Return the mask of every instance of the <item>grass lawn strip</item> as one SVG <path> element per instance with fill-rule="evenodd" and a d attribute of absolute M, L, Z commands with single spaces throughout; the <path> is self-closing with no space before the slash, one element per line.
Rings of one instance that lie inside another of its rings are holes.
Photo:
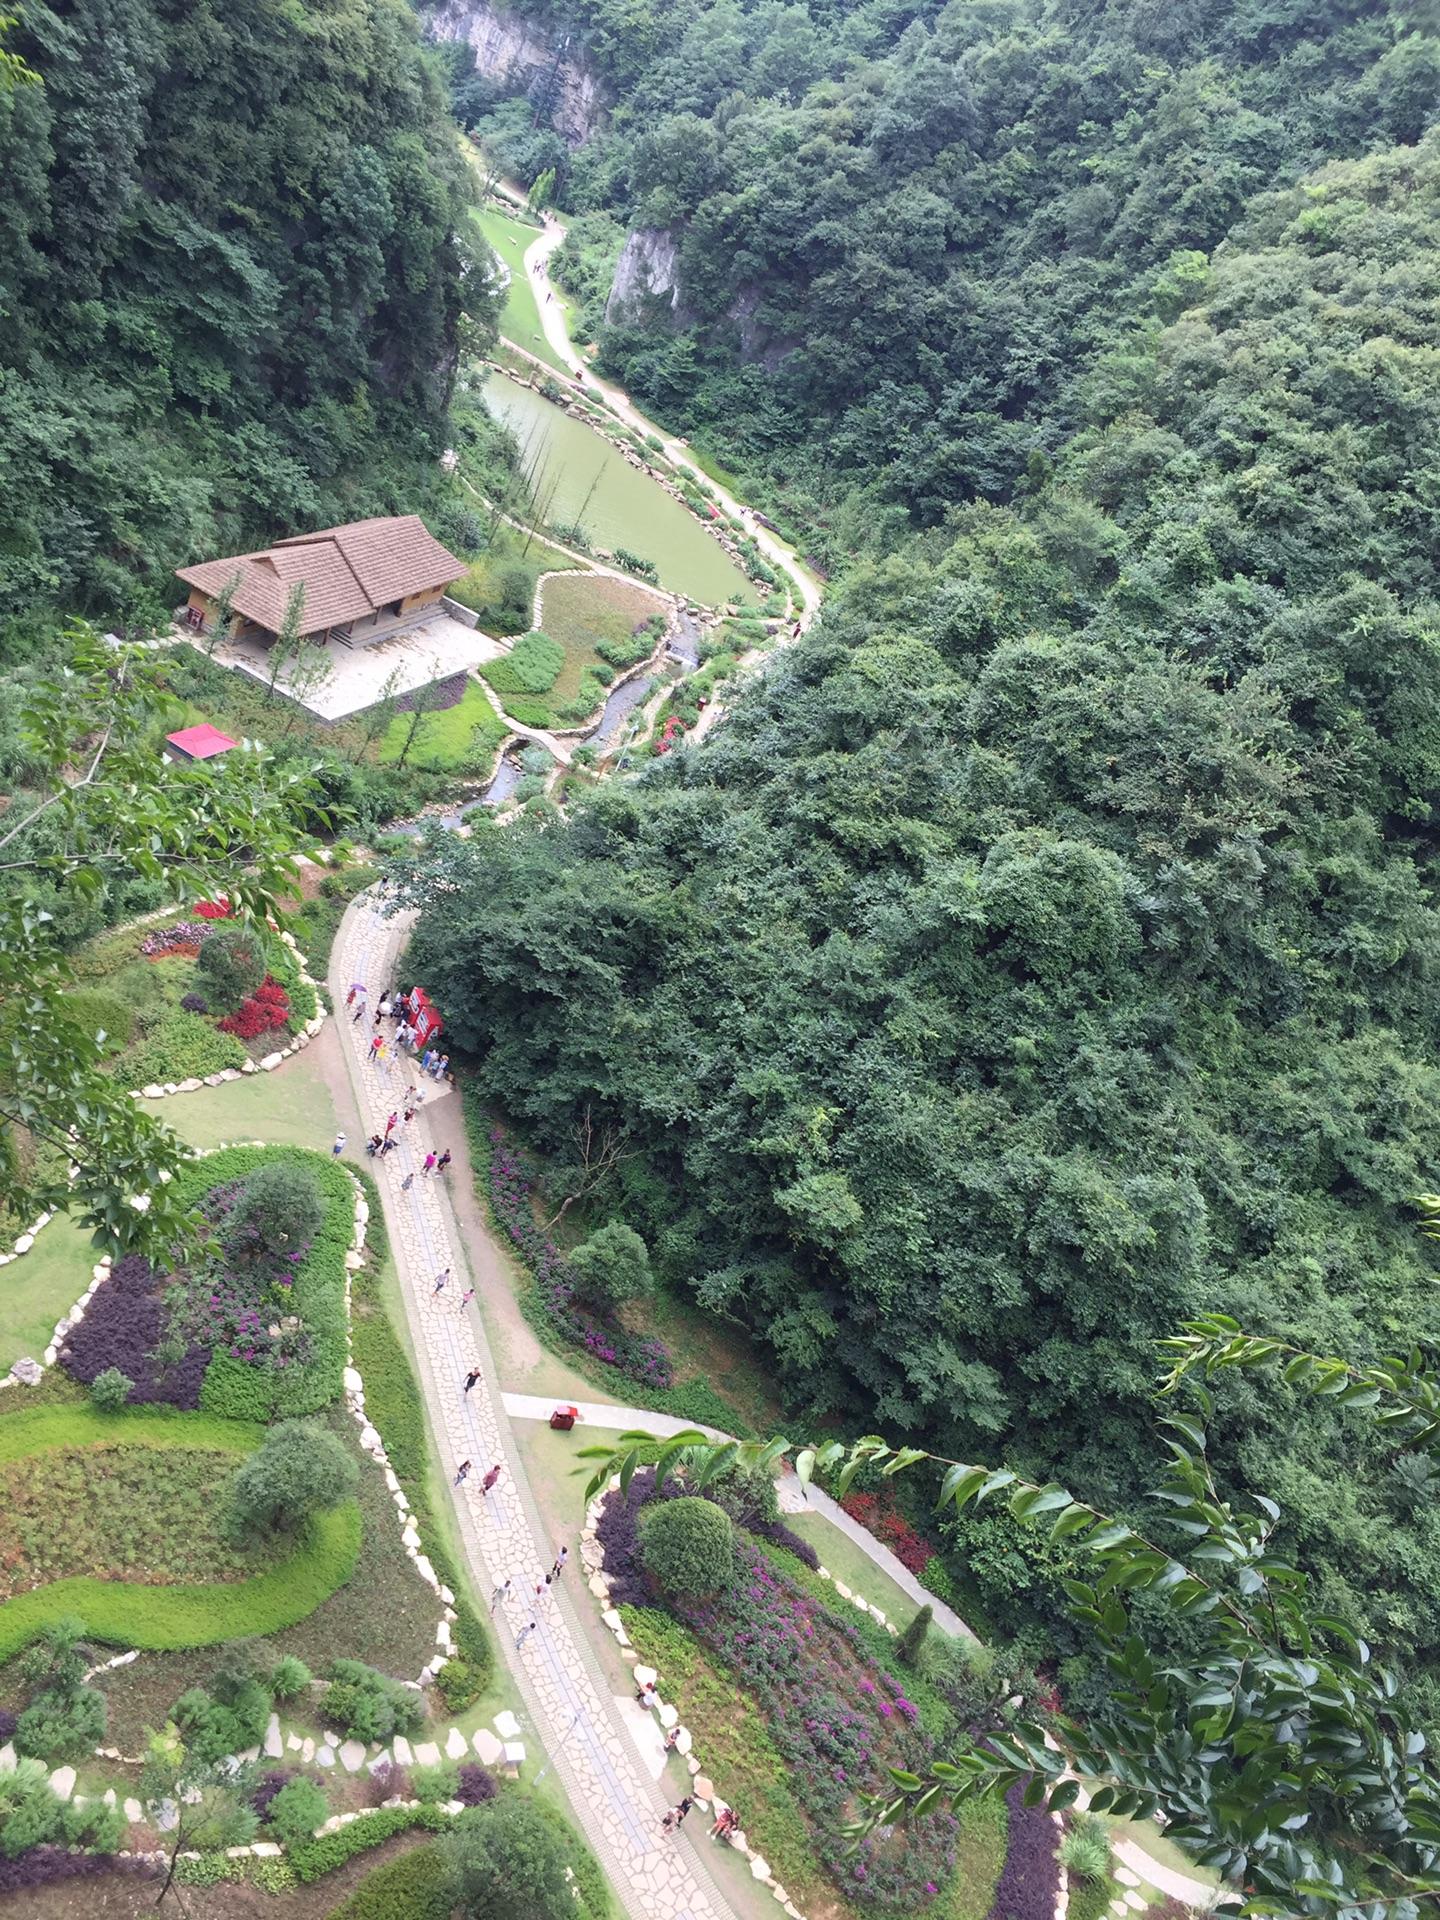
<path fill-rule="evenodd" d="M 631 656 L 628 660 L 607 663 L 614 673 L 649 656 L 656 643 L 656 636 L 634 636 L 636 626 L 667 610 L 665 600 L 654 593 L 607 576 L 582 574 L 547 580 L 540 589 L 539 625 L 565 651 L 566 661 L 547 697 L 557 710 L 577 699 L 585 672 L 604 663 L 595 643 L 604 642 Z"/>
<path fill-rule="evenodd" d="M 510 272 L 499 324 L 501 335 L 571 379 L 568 367 L 546 340 L 536 300 L 523 264 L 523 255 L 538 236 L 538 230 L 509 217 L 488 206 L 475 214 L 485 239 Z"/>
<path fill-rule="evenodd" d="M 46 1225 L 27 1254 L 6 1264 L 0 1284 L 0 1375 L 7 1371 L 22 1355 L 40 1359 L 51 1339 L 56 1322 L 67 1314 L 91 1283 L 92 1270 L 98 1254 L 88 1231 L 60 1215 Z"/>
<path fill-rule="evenodd" d="M 509 731 L 475 682 L 467 680 L 461 699 L 451 707 L 424 713 L 416 724 L 411 713 L 398 713 L 390 723 L 379 750 L 382 762 L 398 762 L 410 742 L 404 765 L 427 771 L 480 774 L 489 773 L 497 747 Z"/>

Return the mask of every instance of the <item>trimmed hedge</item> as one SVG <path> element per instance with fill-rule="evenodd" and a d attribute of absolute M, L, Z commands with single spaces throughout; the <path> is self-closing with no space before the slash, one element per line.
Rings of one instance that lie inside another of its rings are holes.
<path fill-rule="evenodd" d="M 257 1368 L 219 1351 L 210 1359 L 201 1392 L 202 1410 L 229 1418 L 266 1422 L 315 1412 L 341 1397 L 346 1356 L 345 1295 L 345 1257 L 354 1235 L 354 1192 L 348 1173 L 330 1157 L 297 1148 L 236 1146 L 205 1155 L 187 1166 L 176 1181 L 179 1198 L 197 1204 L 212 1187 L 249 1176 L 260 1165 L 287 1159 L 305 1167 L 314 1177 L 326 1200 L 325 1220 L 296 1276 L 291 1302 L 311 1340 L 311 1357 L 306 1363 L 283 1373 Z"/>
<path fill-rule="evenodd" d="M 9 1659 L 45 1628 L 66 1615 L 79 1617 L 90 1640 L 146 1650 L 176 1650 L 277 1633 L 307 1617 L 352 1576 L 361 1546 L 361 1519 L 357 1505 L 350 1503 L 315 1517 L 296 1553 L 266 1573 L 240 1582 L 159 1587 L 78 1577 L 56 1581 L 0 1603 L 0 1663 Z"/>
<path fill-rule="evenodd" d="M 453 1885 L 439 1849 L 430 1844 L 416 1848 L 382 1865 L 369 1875 L 351 1897 L 333 1910 L 328 1920 L 449 1920 L 453 1910 Z"/>
<path fill-rule="evenodd" d="M 338 1868 L 357 1855 L 381 1844 L 396 1834 L 420 1827 L 432 1832 L 446 1831 L 452 1823 L 452 1817 L 436 1806 L 423 1805 L 415 1807 L 384 1808 L 361 1814 L 354 1821 L 312 1842 L 291 1849 L 287 1857 L 298 1881 L 309 1883 Z"/>
<path fill-rule="evenodd" d="M 243 1044 L 232 1035 L 220 1032 L 210 1018 L 180 1009 L 157 1022 L 133 1050 L 119 1058 L 115 1069 L 127 1086 L 140 1087 L 202 1077 L 231 1068 L 241 1068 L 249 1057 Z"/>

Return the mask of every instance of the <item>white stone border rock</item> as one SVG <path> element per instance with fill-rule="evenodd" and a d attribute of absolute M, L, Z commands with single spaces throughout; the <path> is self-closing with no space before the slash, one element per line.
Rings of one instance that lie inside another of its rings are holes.
<path fill-rule="evenodd" d="M 143 1088 L 130 1090 L 131 1098 L 153 1100 L 179 1093 L 193 1092 L 207 1086 L 214 1087 L 255 1073 L 272 1071 L 293 1054 L 306 1047 L 321 1030 L 327 1017 L 319 985 L 308 972 L 294 935 L 282 929 L 277 937 L 294 953 L 300 980 L 316 992 L 317 1012 L 291 1040 L 289 1045 L 265 1056 L 259 1061 L 247 1058 L 241 1068 L 227 1068 L 203 1077 L 188 1077 L 178 1083 L 151 1083 Z"/>

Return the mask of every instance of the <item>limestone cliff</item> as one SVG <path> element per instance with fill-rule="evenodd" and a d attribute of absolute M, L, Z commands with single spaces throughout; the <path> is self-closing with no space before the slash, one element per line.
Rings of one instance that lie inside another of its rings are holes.
<path fill-rule="evenodd" d="M 535 22 L 482 0 L 444 0 L 429 13 L 426 30 L 431 40 L 468 43 L 474 52 L 478 71 L 490 78 L 505 81 L 515 92 L 550 93 L 550 123 L 570 147 L 579 147 L 591 134 L 603 118 L 604 102 L 599 80 L 574 39 L 560 31 L 551 32 Z"/>
<path fill-rule="evenodd" d="M 674 232 L 665 228 L 641 228 L 629 232 L 617 264 L 604 315 L 608 324 L 629 324 L 641 319 L 654 301 L 667 301 L 672 319 L 681 326 L 686 322 L 679 285 L 679 244 Z"/>

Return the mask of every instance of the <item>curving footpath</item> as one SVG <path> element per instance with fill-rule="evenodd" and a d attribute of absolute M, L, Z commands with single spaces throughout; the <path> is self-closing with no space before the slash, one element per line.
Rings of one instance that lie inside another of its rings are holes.
<path fill-rule="evenodd" d="M 428 1100 L 401 1133 L 401 1144 L 376 1171 L 430 1425 L 446 1477 L 468 1458 L 472 1472 L 452 1494 L 464 1552 L 482 1605 L 499 1583 L 512 1578 L 517 1594 L 530 1594 L 559 1546 L 542 1530 L 514 1444 L 480 1316 L 459 1306 L 469 1273 L 443 1180 L 419 1174 L 431 1141 L 427 1106 L 457 1095 L 424 1084 Z M 662 1800 L 640 1765 L 563 1584 L 533 1610 L 516 1602 L 493 1617 L 503 1658 L 518 1682 L 531 1721 L 568 1793 L 577 1819 L 631 1920 L 735 1920 L 686 1829 L 672 1839 L 661 1834 Z M 383 917 L 373 893 L 360 896 L 347 910 L 330 959 L 330 993 L 342 1005 L 347 982 L 364 980 L 373 1000 L 394 983 L 412 916 Z M 408 1087 L 422 1080 L 417 1069 L 403 1056 L 377 1069 L 368 1058 L 369 1025 L 341 1019 L 336 1025 L 366 1136 L 382 1129 Z M 505 1469 L 492 1492 L 482 1491 L 483 1477 L 497 1461 Z M 482 1379 L 468 1396 L 461 1390 L 465 1374 L 478 1365 Z M 451 1279 L 437 1296 L 434 1278 L 448 1268 Z M 538 1623 L 519 1648 L 514 1643 L 532 1617 Z"/>

